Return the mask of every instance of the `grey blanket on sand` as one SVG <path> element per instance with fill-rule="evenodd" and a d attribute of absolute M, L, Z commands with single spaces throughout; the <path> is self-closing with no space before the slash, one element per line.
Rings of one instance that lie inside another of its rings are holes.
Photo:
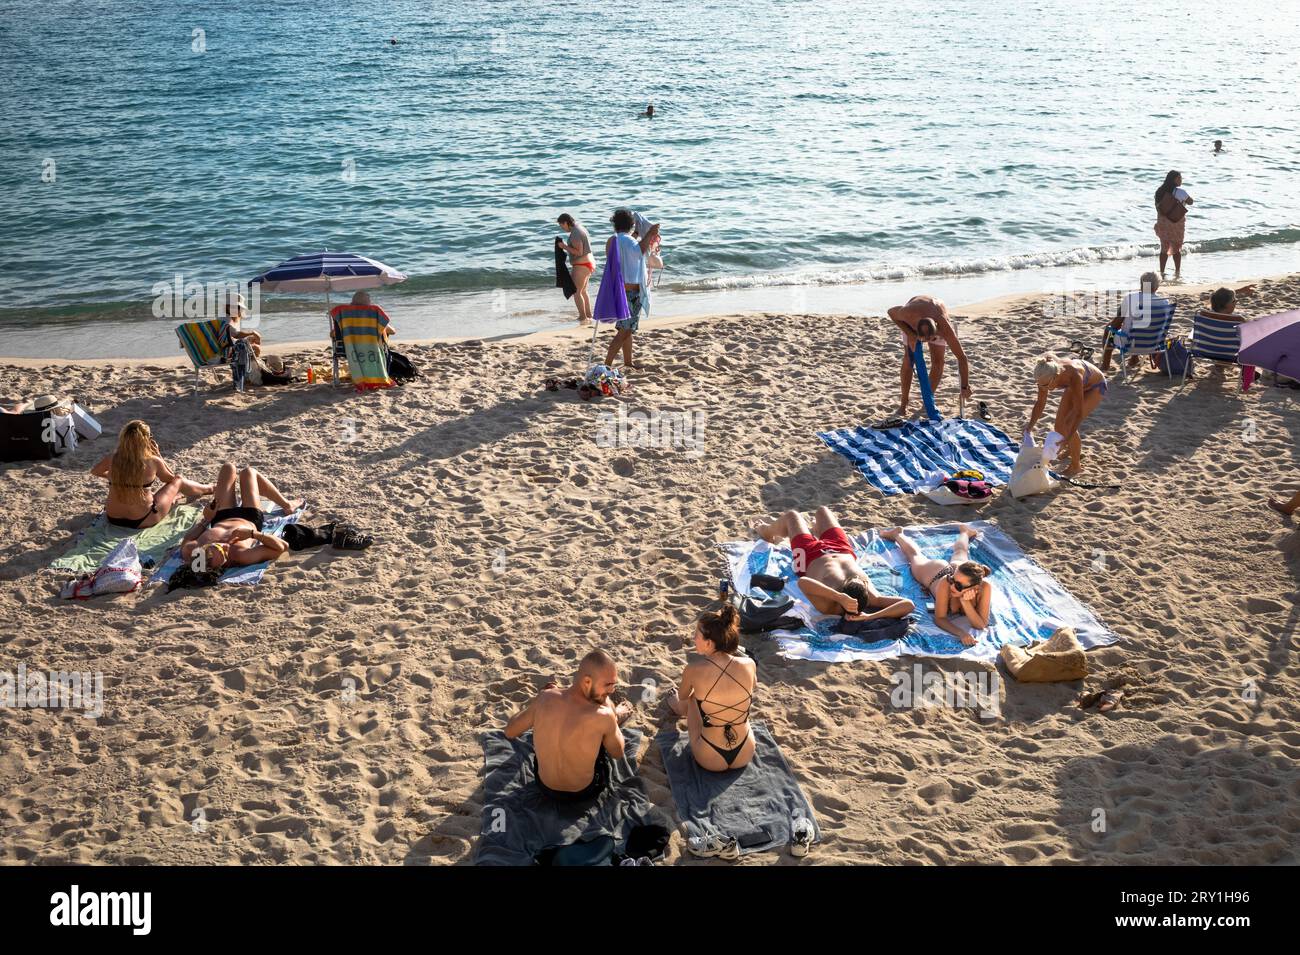
<path fill-rule="evenodd" d="M 611 784 L 593 804 L 561 804 L 543 795 L 535 784 L 532 733 L 511 741 L 498 731 L 483 734 L 484 766 L 484 800 L 481 831 L 474 864 L 531 866 L 542 849 L 609 835 L 621 849 L 630 830 L 642 824 L 671 825 L 662 814 L 652 809 L 642 780 L 637 776 L 636 757 L 643 736 L 640 730 L 624 727 L 625 755 L 611 762 Z"/>
<path fill-rule="evenodd" d="M 717 834 L 737 838 L 742 854 L 779 848 L 789 843 L 793 818 L 803 816 L 811 821 L 820 842 L 820 833 L 812 809 L 770 732 L 763 723 L 751 720 L 750 727 L 756 739 L 755 757 L 741 769 L 723 772 L 713 772 L 700 767 L 691 752 L 688 734 L 675 728 L 662 731 L 655 737 L 662 755 L 678 814 L 684 824 L 688 838 Z"/>

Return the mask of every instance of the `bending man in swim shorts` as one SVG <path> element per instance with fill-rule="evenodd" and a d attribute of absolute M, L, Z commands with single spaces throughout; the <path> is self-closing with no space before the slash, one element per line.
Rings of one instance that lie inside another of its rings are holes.
<path fill-rule="evenodd" d="M 972 397 L 967 357 L 952 326 L 947 309 L 943 302 L 928 296 L 921 295 L 912 297 L 905 305 L 892 307 L 888 311 L 888 315 L 899 327 L 903 337 L 904 351 L 900 373 L 901 383 L 901 399 L 897 414 L 907 416 L 913 377 L 911 355 L 918 341 L 929 346 L 930 358 L 928 372 L 932 392 L 936 395 L 945 369 L 947 348 L 951 348 L 957 360 L 962 398 L 968 400 Z"/>
<path fill-rule="evenodd" d="M 623 757 L 625 744 L 620 728 L 634 710 L 626 700 L 615 706 L 608 699 L 619 684 L 614 660 L 602 650 L 594 649 L 583 658 L 572 684 L 563 690 L 551 682 L 526 706 L 511 718 L 504 731 L 507 738 L 514 739 L 531 729 L 535 754 L 534 773 L 539 789 L 553 800 L 567 804 L 595 800 L 611 783 L 611 761 Z"/>
<path fill-rule="evenodd" d="M 270 480 L 251 467 L 238 471 L 233 463 L 225 463 L 219 470 L 213 502 L 205 508 L 203 519 L 188 532 L 182 543 L 181 558 L 191 565 L 196 552 L 203 551 L 203 569 L 221 570 L 229 566 L 245 566 L 278 559 L 288 550 L 288 544 L 282 539 L 263 533 L 264 513 L 259 505 L 264 495 L 289 513 L 301 506 L 301 502 L 293 502 L 284 497 Z"/>
<path fill-rule="evenodd" d="M 904 598 L 882 595 L 874 590 L 869 579 L 859 565 L 848 537 L 831 511 L 825 506 L 817 508 L 811 526 L 801 512 L 791 509 L 773 521 L 755 523 L 753 530 L 772 545 L 788 539 L 793 554 L 797 585 L 816 610 L 824 614 L 841 614 L 848 620 L 862 621 L 880 618 L 903 618 L 914 610 L 912 602 Z"/>

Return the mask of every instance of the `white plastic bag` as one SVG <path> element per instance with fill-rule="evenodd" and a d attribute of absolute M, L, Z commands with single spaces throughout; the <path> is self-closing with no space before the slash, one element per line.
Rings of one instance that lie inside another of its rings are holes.
<path fill-rule="evenodd" d="M 119 543 L 101 563 L 94 577 L 93 592 L 94 596 L 132 592 L 139 587 L 142 581 L 142 568 L 136 543 L 134 537 L 128 537 Z"/>
<path fill-rule="evenodd" d="M 1037 446 L 1030 432 L 1025 432 L 1008 486 L 1013 496 L 1017 498 L 1044 493 L 1055 489 L 1057 483 L 1051 476 L 1048 469 L 1049 460 L 1046 456 L 1045 449 Z"/>

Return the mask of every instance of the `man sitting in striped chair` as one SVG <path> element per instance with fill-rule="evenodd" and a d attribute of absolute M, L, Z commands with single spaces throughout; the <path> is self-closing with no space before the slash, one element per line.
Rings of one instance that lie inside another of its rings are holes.
<path fill-rule="evenodd" d="M 342 344 L 348 363 L 352 382 L 358 390 L 365 390 L 391 387 L 394 383 L 388 373 L 387 339 L 394 333 L 389 318 L 382 308 L 371 303 L 368 292 L 358 290 L 353 296 L 350 304 L 336 306 L 330 311 L 331 327 L 331 339 Z M 335 352 L 335 380 L 337 381 L 338 348 Z"/>
<path fill-rule="evenodd" d="M 1214 323 L 1227 324 L 1240 324 L 1250 320 L 1235 311 L 1238 296 L 1250 296 L 1255 290 L 1253 283 L 1236 290 L 1222 286 L 1211 295 L 1210 307 L 1201 309 L 1194 320 L 1195 336 L 1192 342 L 1192 355 L 1216 361 L 1235 361 L 1236 353 L 1240 346 L 1240 331 L 1229 329 L 1216 333 L 1202 328 L 1203 320 L 1210 320 L 1207 324 L 1211 329 Z M 1250 368 L 1243 377 L 1243 385 L 1247 388 L 1254 378 L 1254 369 Z M 1195 374 L 1188 370 L 1185 378 L 1196 378 Z M 1229 343 L 1229 331 L 1232 339 Z"/>

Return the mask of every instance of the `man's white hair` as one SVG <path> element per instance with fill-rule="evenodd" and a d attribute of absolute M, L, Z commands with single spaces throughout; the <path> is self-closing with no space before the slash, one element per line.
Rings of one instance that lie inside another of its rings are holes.
<path fill-rule="evenodd" d="M 1141 290 L 1147 292 L 1154 293 L 1159 287 L 1161 283 L 1159 274 L 1153 271 L 1147 271 L 1141 277 Z"/>
<path fill-rule="evenodd" d="M 363 290 L 357 290 L 354 294 L 351 300 L 351 304 L 356 305 L 371 305 L 371 300 L 367 291 Z"/>

